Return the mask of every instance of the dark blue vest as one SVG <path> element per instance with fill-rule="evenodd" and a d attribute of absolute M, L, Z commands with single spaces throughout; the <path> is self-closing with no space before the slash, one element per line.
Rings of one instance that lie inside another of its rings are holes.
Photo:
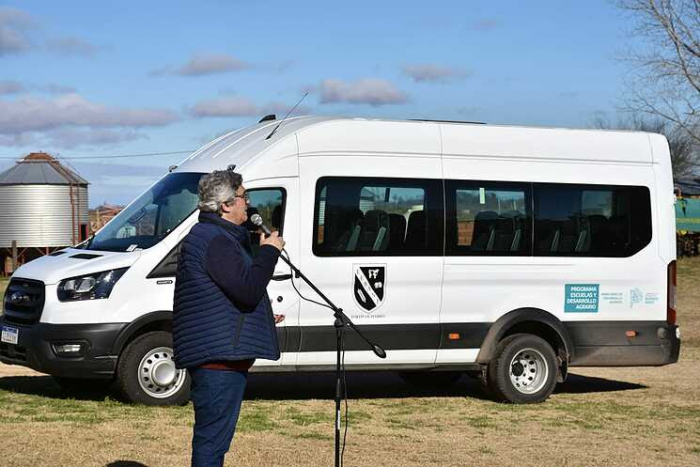
<path fill-rule="evenodd" d="M 223 267 L 238 270 L 247 277 L 254 260 L 250 256 L 249 232 L 243 227 L 238 226 L 220 218 L 215 214 L 201 212 L 199 220 L 184 239 L 178 264 L 174 300 L 173 334 L 175 363 L 178 368 L 191 368 L 210 361 L 257 359 L 277 360 L 280 356 L 275 325 L 268 296 L 264 289 L 269 281 L 279 253 L 272 246 L 260 248 L 264 257 L 255 259 L 256 263 L 264 263 L 264 278 L 257 279 L 256 289 L 262 290 L 262 298 L 256 303 L 251 303 L 246 293 L 240 292 L 240 300 L 230 291 L 242 284 L 234 284 L 228 289 L 225 284 L 217 285 L 212 270 L 221 271 Z M 232 281 L 238 281 L 240 277 L 232 277 Z"/>

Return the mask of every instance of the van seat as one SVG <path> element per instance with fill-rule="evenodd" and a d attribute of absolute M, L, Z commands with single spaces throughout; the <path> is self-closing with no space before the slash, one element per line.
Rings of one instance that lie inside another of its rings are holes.
<path fill-rule="evenodd" d="M 328 240 L 333 242 L 333 247 L 335 251 L 356 251 L 364 215 L 361 210 L 357 208 L 351 209 L 346 209 L 339 207 L 328 208 L 326 215 L 326 228 L 332 227 L 332 232 L 330 229 L 326 231 L 325 236 Z"/>
<path fill-rule="evenodd" d="M 407 226 L 406 236 L 404 244 L 404 248 L 409 249 L 418 248 L 416 249 L 424 248 L 426 244 L 426 229 L 425 212 L 421 210 L 422 211 L 413 211 L 409 216 Z"/>
<path fill-rule="evenodd" d="M 522 226 L 524 223 L 524 219 L 521 213 L 517 211 L 509 211 L 501 214 L 496 224 L 496 239 L 493 251 L 504 252 L 517 251 L 520 245 L 520 241 L 522 234 Z"/>
<path fill-rule="evenodd" d="M 391 250 L 399 250 L 403 247 L 406 234 L 406 229 L 407 223 L 406 218 L 402 215 L 393 213 L 389 213 L 389 243 L 388 248 Z"/>
<path fill-rule="evenodd" d="M 579 216 L 577 219 L 579 235 L 576 243 L 574 251 L 577 253 L 584 253 L 590 251 L 591 242 L 590 229 L 590 224 L 588 216 Z"/>
<path fill-rule="evenodd" d="M 473 241 L 471 246 L 471 250 L 476 251 L 493 251 L 496 241 L 496 226 L 500 216 L 494 211 L 481 211 L 475 217 L 474 226 Z"/>
<path fill-rule="evenodd" d="M 610 251 L 610 238 L 608 220 L 606 216 L 600 214 L 588 216 L 588 220 L 590 232 L 589 240 L 591 249 L 597 252 L 606 252 Z"/>
<path fill-rule="evenodd" d="M 577 217 L 573 216 L 565 221 L 561 222 L 560 237 L 558 248 L 553 251 L 564 253 L 573 253 L 579 237 L 579 234 L 577 226 Z"/>
<path fill-rule="evenodd" d="M 386 234 L 389 228 L 389 216 L 385 211 L 379 210 L 371 210 L 366 212 L 359 236 L 359 251 L 385 251 L 390 237 Z"/>

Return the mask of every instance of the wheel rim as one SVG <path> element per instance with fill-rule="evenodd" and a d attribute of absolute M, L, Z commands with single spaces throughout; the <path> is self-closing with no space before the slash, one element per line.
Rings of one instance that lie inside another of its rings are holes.
<path fill-rule="evenodd" d="M 138 367 L 138 379 L 141 389 L 150 397 L 161 399 L 168 398 L 179 391 L 185 382 L 186 372 L 175 367 L 172 349 L 167 347 L 158 347 L 148 352 L 142 359 Z"/>
<path fill-rule="evenodd" d="M 510 379 L 513 386 L 518 392 L 525 394 L 532 394 L 538 392 L 545 386 L 549 373 L 549 368 L 546 360 L 543 354 L 537 350 L 531 348 L 527 348 L 518 352 L 511 361 L 510 366 Z"/>

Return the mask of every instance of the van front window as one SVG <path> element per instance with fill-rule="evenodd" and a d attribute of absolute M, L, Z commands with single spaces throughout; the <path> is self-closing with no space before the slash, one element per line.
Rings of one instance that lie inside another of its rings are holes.
<path fill-rule="evenodd" d="M 148 190 L 104 227 L 85 245 L 85 249 L 111 251 L 132 251 L 137 248 L 145 249 L 155 245 L 179 225 L 197 208 L 198 196 L 198 183 L 203 174 L 199 173 L 171 173 L 166 176 Z"/>
<path fill-rule="evenodd" d="M 250 219 L 254 214 L 259 214 L 263 220 L 263 224 L 269 227 L 272 232 L 278 231 L 282 235 L 284 220 L 284 215 L 286 192 L 283 188 L 263 188 L 259 189 L 248 189 L 247 192 L 250 200 L 248 210 L 248 220 L 244 226 L 252 233 L 251 246 L 253 256 L 257 256 L 259 249 L 259 230 L 257 226 L 253 225 Z"/>

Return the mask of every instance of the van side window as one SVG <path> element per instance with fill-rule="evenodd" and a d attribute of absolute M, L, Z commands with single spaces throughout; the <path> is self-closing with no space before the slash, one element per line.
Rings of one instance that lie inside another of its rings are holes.
<path fill-rule="evenodd" d="M 251 233 L 251 246 L 254 257 L 259 249 L 259 232 L 257 227 L 249 219 L 255 214 L 259 214 L 263 220 L 263 224 L 269 227 L 272 232 L 279 231 L 280 235 L 283 235 L 284 212 L 286 197 L 286 191 L 282 188 L 267 188 L 263 189 L 252 189 L 246 190 L 250 200 L 247 211 L 248 217 L 245 226 Z"/>
<path fill-rule="evenodd" d="M 315 211 L 315 233 L 313 250 L 316 255 L 323 256 L 435 255 L 442 254 L 442 182 L 437 180 L 388 179 L 380 178 L 343 178 L 329 177 L 320 179 L 317 184 Z"/>
<path fill-rule="evenodd" d="M 644 248 L 650 241 L 652 236 L 650 194 L 647 187 L 552 184 L 534 184 L 535 210 L 534 246 L 536 256 L 575 256 L 620 257 L 630 256 Z"/>
<path fill-rule="evenodd" d="M 500 255 L 531 255 L 531 243 L 530 184 L 504 182 L 446 181 L 447 232 L 447 255 L 477 255 L 481 256 Z"/>

